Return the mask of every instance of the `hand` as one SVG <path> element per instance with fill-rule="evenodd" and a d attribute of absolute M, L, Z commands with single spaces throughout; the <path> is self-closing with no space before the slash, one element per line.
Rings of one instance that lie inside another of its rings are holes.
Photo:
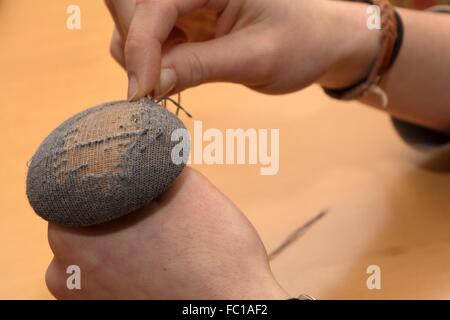
<path fill-rule="evenodd" d="M 289 298 L 274 279 L 271 273 L 265 249 L 253 227 L 238 208 L 201 175 L 192 169 L 186 168 L 164 195 L 139 211 L 107 224 L 88 228 L 72 229 L 50 224 L 48 232 L 49 242 L 55 256 L 46 272 L 46 282 L 51 293 L 58 299 L 284 299 Z M 66 286 L 66 268 L 70 265 L 78 265 L 81 270 L 81 290 L 68 290 Z"/>
<path fill-rule="evenodd" d="M 137 0 L 136 8 L 132 0 L 107 0 L 106 2 L 115 21 L 117 30 L 114 34 L 111 46 L 111 53 L 129 74 L 129 99 L 137 99 L 149 93 L 156 97 L 172 94 L 203 83 L 221 81 L 239 83 L 261 92 L 275 94 L 292 92 L 303 88 L 325 77 L 325 83 L 331 84 L 350 83 L 364 74 L 373 58 L 378 43 L 375 36 L 367 37 L 365 5 L 338 1 L 318 0 L 293 1 L 289 0 L 164 0 Z"/>

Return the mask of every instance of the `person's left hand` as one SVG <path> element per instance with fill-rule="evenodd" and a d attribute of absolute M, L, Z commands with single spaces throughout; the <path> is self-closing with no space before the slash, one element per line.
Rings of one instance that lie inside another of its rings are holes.
<path fill-rule="evenodd" d="M 46 282 L 51 293 L 58 299 L 284 299 L 288 297 L 272 276 L 265 249 L 255 230 L 240 210 L 205 178 L 193 169 L 186 168 L 166 193 L 143 209 L 115 221 L 99 226 L 75 229 L 49 224 L 48 237 L 54 256 L 46 274 Z M 69 275 L 65 272 L 69 265 L 78 265 L 81 270 L 81 290 L 70 290 L 65 286 Z"/>

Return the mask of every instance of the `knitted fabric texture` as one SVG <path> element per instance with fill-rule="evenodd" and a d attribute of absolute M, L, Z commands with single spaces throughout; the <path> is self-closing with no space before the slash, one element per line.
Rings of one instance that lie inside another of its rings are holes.
<path fill-rule="evenodd" d="M 27 178 L 27 195 L 30 203 L 36 213 L 46 220 L 62 225 L 73 226 L 88 226 L 103 223 L 120 217 L 142 207 L 161 194 L 182 171 L 184 164 L 175 165 L 171 158 L 172 148 L 180 142 L 172 140 L 172 132 L 177 129 L 185 129 L 183 123 L 165 108 L 155 103 L 151 99 L 145 98 L 135 102 L 120 101 L 105 104 L 87 110 L 67 120 L 50 134 L 40 146 L 30 163 Z M 188 152 L 188 146 L 180 151 L 180 156 L 186 156 L 181 152 Z"/>

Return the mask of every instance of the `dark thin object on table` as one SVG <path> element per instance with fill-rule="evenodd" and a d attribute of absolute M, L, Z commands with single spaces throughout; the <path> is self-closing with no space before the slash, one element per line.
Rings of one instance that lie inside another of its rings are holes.
<path fill-rule="evenodd" d="M 286 249 L 286 248 L 292 244 L 305 233 L 308 229 L 325 216 L 328 212 L 328 210 L 322 210 L 321 212 L 317 214 L 317 215 L 293 232 L 275 249 L 270 253 L 269 254 L 269 261 L 273 259 Z"/>

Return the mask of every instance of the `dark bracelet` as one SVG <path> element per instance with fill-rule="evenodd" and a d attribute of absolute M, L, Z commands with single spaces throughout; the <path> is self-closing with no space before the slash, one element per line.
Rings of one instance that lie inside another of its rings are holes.
<path fill-rule="evenodd" d="M 386 71 L 390 69 L 397 59 L 400 52 L 400 50 L 403 44 L 404 34 L 404 26 L 403 21 L 400 15 L 397 10 L 394 10 L 397 21 L 397 38 L 395 42 L 392 55 Z"/>

